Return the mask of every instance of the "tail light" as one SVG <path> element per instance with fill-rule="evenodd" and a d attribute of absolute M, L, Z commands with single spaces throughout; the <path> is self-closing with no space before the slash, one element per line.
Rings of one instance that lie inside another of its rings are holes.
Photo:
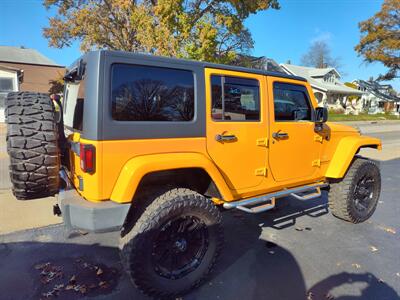
<path fill-rule="evenodd" d="M 86 172 L 87 173 L 94 173 L 95 171 L 95 148 L 93 145 L 87 144 L 82 144 L 81 142 L 80 147 L 80 164 L 82 171 Z"/>

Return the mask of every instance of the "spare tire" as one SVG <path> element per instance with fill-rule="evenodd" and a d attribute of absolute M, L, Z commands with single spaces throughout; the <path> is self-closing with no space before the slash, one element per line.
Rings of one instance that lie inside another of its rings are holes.
<path fill-rule="evenodd" d="M 6 101 L 7 145 L 7 150 L 10 157 L 10 167 L 9 167 L 13 193 L 18 200 L 27 200 L 40 198 L 54 195 L 58 193 L 59 187 L 60 151 L 58 144 L 58 126 L 56 122 L 56 115 L 54 103 L 47 94 L 30 92 L 13 92 L 8 94 Z"/>

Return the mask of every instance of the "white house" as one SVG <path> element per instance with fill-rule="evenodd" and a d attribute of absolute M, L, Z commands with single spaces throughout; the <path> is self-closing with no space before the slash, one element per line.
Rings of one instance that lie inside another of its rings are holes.
<path fill-rule="evenodd" d="M 390 92 L 394 90 L 390 84 L 381 84 L 376 81 L 368 80 L 370 81 L 358 80 L 354 80 L 352 83 L 356 85 L 360 91 L 364 92 L 364 93 L 361 99 L 365 108 L 367 109 L 369 114 L 373 114 L 389 112 L 400 114 L 400 98 L 393 93 Z"/>
<path fill-rule="evenodd" d="M 334 68 L 318 68 L 306 67 L 289 64 L 279 64 L 286 73 L 306 78 L 312 87 L 314 94 L 320 106 L 325 106 L 332 109 L 341 110 L 346 113 L 358 114 L 362 109 L 362 104 L 357 101 L 348 101 L 348 96 L 357 96 L 361 97 L 364 93 L 361 91 L 347 86 L 340 82 L 341 77 L 338 71 Z"/>
<path fill-rule="evenodd" d="M 6 66 L 0 65 L 0 123 L 5 121 L 5 116 L 4 112 L 5 108 L 5 100 L 9 92 L 18 91 L 19 89 L 19 84 L 22 79 L 23 73 L 19 69 Z"/>

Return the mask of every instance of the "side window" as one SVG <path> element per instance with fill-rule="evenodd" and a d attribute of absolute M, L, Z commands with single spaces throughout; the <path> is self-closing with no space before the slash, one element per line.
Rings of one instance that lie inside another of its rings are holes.
<path fill-rule="evenodd" d="M 273 95 L 274 97 L 274 103 L 275 121 L 300 121 L 305 120 L 312 121 L 312 112 L 309 98 L 307 90 L 304 86 L 300 85 L 281 83 L 274 83 Z"/>
<path fill-rule="evenodd" d="M 112 119 L 120 121 L 191 121 L 194 117 L 194 77 L 192 71 L 149 66 L 122 64 L 114 64 L 112 67 Z"/>
<path fill-rule="evenodd" d="M 78 81 L 66 81 L 65 86 L 63 104 L 64 124 L 77 130 L 82 132 L 83 120 L 84 101 L 85 93 L 85 76 L 82 80 Z"/>
<path fill-rule="evenodd" d="M 212 93 L 212 120 L 235 121 L 260 121 L 260 107 L 259 84 L 258 80 L 252 79 L 214 75 L 211 76 Z"/>

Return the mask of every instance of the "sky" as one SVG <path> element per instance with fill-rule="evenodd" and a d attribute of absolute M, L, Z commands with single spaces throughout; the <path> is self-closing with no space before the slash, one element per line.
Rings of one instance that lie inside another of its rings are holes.
<path fill-rule="evenodd" d="M 385 72 L 386 68 L 380 62 L 369 64 L 364 63 L 354 50 L 360 38 L 358 23 L 367 19 L 379 11 L 383 0 L 280 0 L 281 10 L 270 9 L 249 17 L 245 23 L 252 34 L 255 44 L 252 54 L 256 56 L 265 56 L 273 59 L 279 63 L 284 63 L 289 60 L 294 64 L 299 64 L 301 57 L 308 49 L 313 41 L 322 40 L 329 44 L 333 57 L 339 57 L 342 65 L 342 81 L 350 81 L 357 79 L 367 79 Z M 0 0 L 0 9 L 2 17 L 0 19 L 0 45 L 15 46 L 23 46 L 29 48 L 34 48 L 60 65 L 68 66 L 81 55 L 78 43 L 74 43 L 71 47 L 62 49 L 49 48 L 47 40 L 42 36 L 42 28 L 48 25 L 48 17 L 54 14 L 54 10 L 47 11 L 42 5 L 42 0 Z M 396 90 L 400 92 L 400 80 L 390 81 Z"/>

